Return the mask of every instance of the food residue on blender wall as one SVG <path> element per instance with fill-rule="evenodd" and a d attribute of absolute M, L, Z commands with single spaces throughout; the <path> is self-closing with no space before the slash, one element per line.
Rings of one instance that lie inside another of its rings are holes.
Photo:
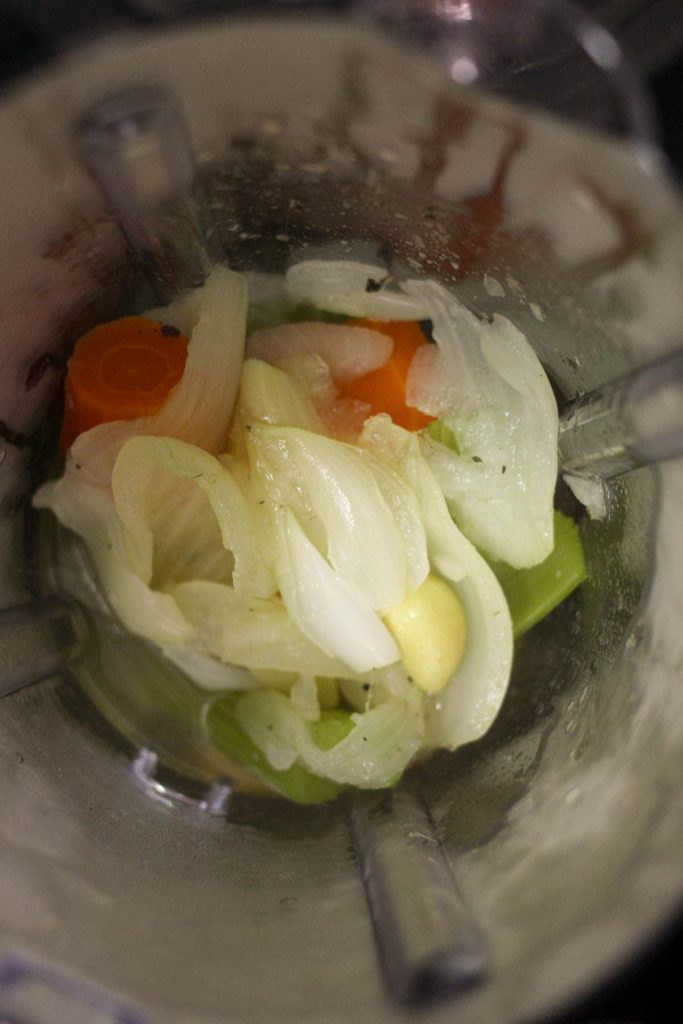
<path fill-rule="evenodd" d="M 547 376 L 528 341 L 508 319 L 475 317 L 446 287 L 427 279 L 391 280 L 384 268 L 350 261 L 310 260 L 293 264 L 285 275 L 241 274 L 217 265 L 204 285 L 166 307 L 99 326 L 79 340 L 69 363 L 62 441 L 67 456 L 62 476 L 41 486 L 33 501 L 84 540 L 110 608 L 127 630 L 152 642 L 200 686 L 219 690 L 204 724 L 212 742 L 278 792 L 294 799 L 328 798 L 346 786 L 373 788 L 393 785 L 415 758 L 437 748 L 454 749 L 485 734 L 501 706 L 510 677 L 514 640 L 562 601 L 586 576 L 577 526 L 553 508 L 557 469 L 558 411 Z"/>

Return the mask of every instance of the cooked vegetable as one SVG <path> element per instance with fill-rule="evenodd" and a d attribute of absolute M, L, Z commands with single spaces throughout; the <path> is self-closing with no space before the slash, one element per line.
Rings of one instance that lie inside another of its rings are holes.
<path fill-rule="evenodd" d="M 203 287 L 147 318 L 171 325 L 190 338 L 184 372 L 158 408 L 135 409 L 128 420 L 98 423 L 73 440 L 62 479 L 43 485 L 33 500 L 85 540 L 108 602 L 127 629 L 152 641 L 201 688 L 223 691 L 207 712 L 206 727 L 213 743 L 290 799 L 308 802 L 332 798 L 342 786 L 391 786 L 419 752 L 471 742 L 484 734 L 498 712 L 509 681 L 513 649 L 512 620 L 501 582 L 475 545 L 524 572 L 495 565 L 522 629 L 581 576 L 580 549 L 567 547 L 564 522 L 557 520 L 559 564 L 545 561 L 553 545 L 551 518 L 558 416 L 545 374 L 525 339 L 502 317 L 487 325 L 468 312 L 446 289 L 431 282 L 393 282 L 380 266 L 312 260 L 290 268 L 285 278 L 250 276 L 265 327 L 246 337 L 247 295 L 245 278 L 218 266 Z M 302 304 L 320 310 L 320 316 L 352 316 L 344 324 L 288 322 Z M 429 344 L 417 322 L 430 318 L 436 344 Z M 545 577 L 560 570 L 562 581 L 552 588 Z M 276 307 L 286 324 L 271 322 Z"/>
<path fill-rule="evenodd" d="M 313 773 L 341 784 L 367 788 L 380 788 L 393 784 L 421 747 L 423 732 L 423 718 L 420 696 L 411 692 L 405 700 L 385 699 L 365 712 L 353 712 L 350 716 L 353 727 L 344 738 L 328 749 L 323 749 L 316 741 L 311 722 L 295 705 L 291 697 L 272 689 L 263 689 L 246 692 L 235 705 L 235 717 L 241 727 L 258 747 L 265 752 L 270 764 L 282 770 L 297 762 Z"/>
<path fill-rule="evenodd" d="M 428 318 L 427 308 L 418 296 L 409 294 L 398 288 L 384 267 L 344 260 L 337 261 L 309 260 L 300 262 L 289 268 L 285 277 L 285 289 L 291 303 L 309 303 L 323 311 L 355 317 L 392 321 L 413 320 L 418 321 Z"/>
<path fill-rule="evenodd" d="M 425 453 L 463 533 L 488 555 L 519 568 L 531 566 L 546 558 L 553 546 L 552 523 L 554 489 L 557 475 L 558 412 L 550 383 L 532 347 L 510 321 L 496 314 L 491 323 L 474 316 L 447 288 L 431 280 L 393 281 L 382 268 L 370 265 L 329 261 L 307 261 L 289 269 L 286 286 L 291 294 L 315 302 L 319 307 L 361 318 L 431 320 L 434 344 L 420 348 L 411 363 L 406 386 L 406 402 L 429 416 L 438 417 L 457 439 L 458 453 L 438 445 L 428 446 Z"/>
<path fill-rule="evenodd" d="M 459 450 L 456 437 L 452 430 L 440 419 L 434 419 L 427 425 L 427 433 L 430 438 L 451 449 L 459 454 Z"/>
<path fill-rule="evenodd" d="M 404 288 L 427 304 L 436 345 L 423 349 L 411 363 L 406 398 L 424 412 L 440 418 L 457 440 L 457 452 L 439 443 L 429 445 L 427 458 L 451 511 L 464 533 L 487 555 L 518 568 L 531 567 L 546 558 L 553 548 L 553 501 L 557 472 L 558 411 L 551 387 L 536 354 L 519 330 L 509 320 L 496 315 L 490 324 L 477 318 L 444 288 L 432 282 L 408 282 Z"/>
<path fill-rule="evenodd" d="M 364 319 L 350 319 L 348 325 L 363 329 L 371 329 L 387 336 L 393 340 L 393 350 L 389 359 L 380 367 L 363 375 L 340 383 L 341 392 L 348 397 L 366 403 L 373 414 L 387 412 L 395 423 L 409 430 L 418 430 L 428 425 L 432 417 L 426 415 L 413 406 L 406 404 L 406 383 L 413 358 L 420 349 L 427 346 L 427 340 L 418 324 L 410 321 L 375 321 Z"/>
<path fill-rule="evenodd" d="M 437 577 L 430 574 L 418 589 L 408 595 L 402 604 L 396 606 L 387 613 L 384 620 L 397 642 L 405 668 L 409 676 L 422 691 L 431 694 L 439 693 L 447 684 L 463 656 L 466 639 L 466 624 L 462 606 L 452 589 Z"/>
<path fill-rule="evenodd" d="M 153 415 L 160 409 L 172 389 L 182 377 L 187 356 L 188 340 L 175 327 L 160 324 L 140 316 L 129 316 L 94 327 L 79 339 L 69 362 L 65 388 L 65 408 L 61 441 L 63 449 L 67 449 L 78 435 L 101 423 Z"/>
<path fill-rule="evenodd" d="M 503 563 L 494 563 L 493 568 L 505 594 L 510 609 L 515 637 L 520 636 L 546 616 L 572 593 L 586 578 L 586 569 L 581 541 L 576 525 L 571 519 L 557 510 L 554 514 L 554 548 L 550 555 L 541 563 L 528 569 L 517 570 Z"/>
<path fill-rule="evenodd" d="M 351 320 L 343 324 L 324 324 L 307 322 L 281 325 L 273 328 L 256 331 L 249 336 L 246 355 L 272 363 L 279 363 L 291 356 L 306 353 L 321 356 L 336 382 L 349 381 L 367 375 L 387 363 L 392 354 L 394 335 L 380 322 Z"/>
<path fill-rule="evenodd" d="M 436 696 L 425 699 L 425 748 L 446 747 L 451 749 L 479 738 L 486 732 L 498 712 L 507 688 L 512 663 L 513 643 L 509 609 L 499 583 L 490 567 L 454 523 L 436 479 L 422 453 L 418 437 L 392 424 L 386 416 L 369 420 L 359 442 L 395 465 L 415 494 L 423 520 L 430 566 L 452 586 L 464 610 L 468 641 L 462 658 L 447 687 Z"/>
<path fill-rule="evenodd" d="M 182 378 L 156 414 L 121 422 L 104 423 L 80 434 L 72 446 L 66 474 L 77 466 L 83 479 L 96 486 L 108 486 L 116 457 L 125 441 L 138 434 L 177 438 L 199 446 L 214 455 L 225 451 L 244 355 L 247 294 L 243 276 L 217 265 L 201 289 L 194 290 L 170 306 L 146 313 L 147 318 L 172 325 L 191 339 Z"/>
<path fill-rule="evenodd" d="M 249 737 L 239 725 L 235 715 L 235 695 L 222 697 L 211 706 L 206 717 L 206 725 L 209 735 L 217 747 L 238 763 L 248 766 L 255 775 L 275 791 L 300 804 L 314 804 L 329 801 L 338 795 L 341 789 L 339 784 L 314 774 L 297 762 L 292 763 L 288 768 L 279 770 L 273 767 L 264 753 Z M 322 713 L 319 720 L 311 724 L 311 739 L 323 750 L 331 749 L 354 727 L 349 712 L 329 711 Z"/>

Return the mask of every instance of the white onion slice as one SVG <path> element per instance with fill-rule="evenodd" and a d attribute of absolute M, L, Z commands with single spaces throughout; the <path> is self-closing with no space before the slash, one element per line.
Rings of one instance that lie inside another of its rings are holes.
<path fill-rule="evenodd" d="M 287 508 L 279 518 L 279 538 L 276 571 L 280 591 L 290 615 L 304 634 L 328 654 L 338 657 L 354 671 L 362 673 L 400 660 L 400 654 L 393 638 L 371 606 L 347 586 L 308 539 L 293 513 Z"/>
<path fill-rule="evenodd" d="M 247 344 L 247 355 L 277 365 L 282 359 L 303 353 L 319 355 L 327 365 L 334 379 L 342 381 L 362 376 L 384 365 L 393 353 L 393 340 L 386 335 L 366 328 L 333 324 L 307 322 L 288 324 L 273 328 L 256 331 L 249 337 Z"/>
<path fill-rule="evenodd" d="M 571 474 L 564 474 L 563 479 L 579 502 L 584 505 L 590 518 L 597 521 L 603 520 L 607 514 L 607 504 L 605 486 L 603 479 L 592 477 L 583 477 Z"/>
<path fill-rule="evenodd" d="M 389 280 L 386 269 L 382 266 L 346 261 L 307 260 L 296 264 L 289 269 L 286 276 L 286 285 L 293 302 L 308 302 L 321 309 L 342 314 L 380 320 L 422 320 L 428 317 L 427 307 L 418 294 L 409 295 L 397 290 Z"/>
<path fill-rule="evenodd" d="M 523 569 L 546 559 L 553 546 L 553 500 L 557 471 L 558 412 L 551 386 L 535 351 L 521 332 L 506 318 L 496 315 L 491 323 L 478 319 L 445 288 L 431 281 L 407 281 L 405 288 L 429 305 L 435 346 L 430 346 L 432 353 L 412 362 L 408 383 L 409 399 L 424 412 L 439 416 L 457 439 L 458 451 L 440 444 L 425 445 L 427 459 L 459 525 L 468 538 L 489 556 Z"/>
<path fill-rule="evenodd" d="M 380 788 L 393 785 L 397 777 L 420 749 L 423 732 L 423 724 L 420 701 L 387 701 L 365 712 L 352 714 L 353 727 L 346 737 L 328 750 L 323 750 L 313 741 L 308 724 L 288 697 L 272 690 L 261 689 L 251 691 L 238 699 L 235 712 L 240 725 L 257 746 L 261 748 L 274 766 L 289 752 L 289 764 L 296 758 L 312 772 L 344 784 L 367 788 Z"/>
<path fill-rule="evenodd" d="M 296 511 L 310 536 L 314 535 L 335 571 L 348 587 L 361 595 L 371 608 L 384 612 L 403 602 L 407 587 L 407 559 L 406 544 L 399 525 L 372 471 L 370 462 L 357 448 L 320 435 L 294 428 L 255 426 L 250 435 L 255 449 L 264 463 L 266 482 L 273 502 L 288 506 Z M 401 502 L 396 487 L 391 495 L 398 515 L 409 515 L 407 501 Z M 268 484 L 269 474 L 274 481 Z"/>

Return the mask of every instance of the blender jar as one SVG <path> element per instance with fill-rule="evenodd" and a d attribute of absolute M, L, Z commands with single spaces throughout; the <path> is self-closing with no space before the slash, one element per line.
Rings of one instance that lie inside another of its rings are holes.
<path fill-rule="evenodd" d="M 73 126 L 91 101 L 149 83 L 172 91 L 185 115 L 226 260 L 236 269 L 281 269 L 301 254 L 376 259 L 446 283 L 476 312 L 506 314 L 532 342 L 562 398 L 572 399 L 673 348 L 681 330 L 683 229 L 680 201 L 663 174 L 631 146 L 469 88 L 476 63 L 449 48 L 444 67 L 370 22 L 327 16 L 288 18 L 268 14 L 114 37 L 87 47 L 15 86 L 0 108 L 4 175 L 0 289 L 0 464 L 3 645 L 6 652 L 2 729 L 2 858 L 0 912 L 0 1013 L 31 1024 L 100 1020 L 150 1024 L 393 1021 L 402 1013 L 385 991 L 342 802 L 310 809 L 221 787 L 222 769 L 195 738 L 155 717 L 144 688 L 158 686 L 159 661 L 147 652 L 133 658 L 105 633 L 80 580 L 64 580 L 28 504 L 28 494 L 48 468 L 66 352 L 81 331 L 119 311 L 139 294 L 136 264 L 71 145 Z M 678 512 L 683 495 L 683 470 L 676 460 L 605 483 L 606 518 L 581 522 L 590 577 L 574 597 L 522 641 L 505 706 L 484 740 L 428 762 L 421 780 L 435 826 L 487 951 L 489 975 L 478 985 L 424 1011 L 430 1023 L 496 1024 L 546 1017 L 625 963 L 661 925 L 681 898 L 683 810 L 676 794 L 683 755 L 683 713 L 677 694 L 683 654 L 678 612 L 683 594 Z M 70 592 L 66 602 L 51 598 L 55 583 Z"/>

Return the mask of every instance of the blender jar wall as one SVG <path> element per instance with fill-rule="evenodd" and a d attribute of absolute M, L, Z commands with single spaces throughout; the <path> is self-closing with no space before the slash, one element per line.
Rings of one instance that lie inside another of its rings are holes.
<path fill-rule="evenodd" d="M 36 552 L 20 544 L 33 447 L 29 442 L 59 386 L 59 355 L 80 330 L 116 309 L 129 284 L 122 241 L 72 154 L 69 131 L 84 104 L 121 87 L 151 82 L 173 89 L 186 114 L 228 257 L 233 266 L 280 269 L 292 254 L 370 255 L 449 282 L 477 312 L 507 314 L 530 337 L 562 394 L 574 396 L 665 350 L 676 340 L 683 305 L 677 284 L 683 259 L 679 202 L 661 178 L 651 179 L 626 148 L 456 88 L 440 70 L 373 31 L 330 19 L 323 22 L 225 22 L 106 42 L 47 70 L 7 97 L 0 117 L 8 164 L 3 198 L 1 402 L 6 454 L 0 473 L 3 490 L 4 606 L 29 600 Z M 57 976 L 77 979 L 76 998 L 96 1000 L 114 992 L 145 1021 L 395 1020 L 397 1011 L 385 997 L 341 806 L 302 810 L 272 800 L 237 799 L 227 822 L 153 800 L 134 785 L 121 749 L 79 719 L 83 705 L 54 680 L 6 699 L 2 721 L 3 856 L 0 946 L 7 970 L 0 1007 L 26 997 L 17 979 L 32 977 L 48 1001 Z M 456 1012 L 465 1024 L 513 1021 L 552 1009 L 595 981 L 646 937 L 680 895 L 682 814 L 669 792 L 682 763 L 683 728 L 675 697 L 682 658 L 676 609 L 682 587 L 676 513 L 683 486 L 681 466 L 640 471 L 610 488 L 608 521 L 584 526 L 591 580 L 573 601 L 528 639 L 499 722 L 479 745 L 436 760 L 427 770 L 430 799 L 463 892 L 491 947 L 491 979 L 460 998 Z M 471 231 L 474 196 L 492 195 L 498 170 L 506 209 L 501 229 Z M 450 1020 L 456 1007 L 432 1007 L 429 1020 Z"/>

